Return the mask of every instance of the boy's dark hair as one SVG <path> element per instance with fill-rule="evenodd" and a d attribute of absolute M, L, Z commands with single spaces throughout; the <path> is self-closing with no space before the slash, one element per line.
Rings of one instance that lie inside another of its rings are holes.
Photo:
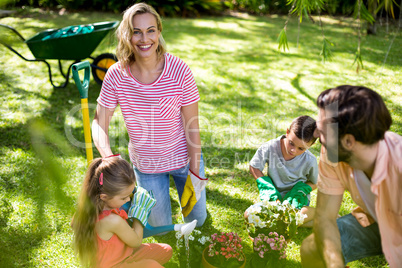
<path fill-rule="evenodd" d="M 384 102 L 379 94 L 368 88 L 361 86 L 342 85 L 337 87 L 325 90 L 317 97 L 317 106 L 321 109 L 330 109 L 334 117 L 331 118 L 332 122 L 338 124 L 339 140 L 346 134 L 350 134 L 354 136 L 356 140 L 364 144 L 371 145 L 383 139 L 386 131 L 388 131 L 392 123 L 392 118 Z"/>
<path fill-rule="evenodd" d="M 293 120 L 290 126 L 289 130 L 294 132 L 297 138 L 301 139 L 302 140 L 307 143 L 313 143 L 318 139 L 314 137 L 314 132 L 316 128 L 316 121 L 312 118 L 309 116 L 305 115 L 297 117 Z"/>

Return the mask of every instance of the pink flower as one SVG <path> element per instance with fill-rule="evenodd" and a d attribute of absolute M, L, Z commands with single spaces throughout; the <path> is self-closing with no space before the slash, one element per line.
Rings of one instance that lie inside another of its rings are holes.
<path fill-rule="evenodd" d="M 231 232 L 227 233 L 222 232 L 218 235 L 211 235 L 211 241 L 212 241 L 209 246 L 211 250 L 211 251 L 215 252 L 216 256 L 221 258 L 228 259 L 234 258 L 238 259 L 242 259 L 241 255 L 242 249 L 243 248 L 240 243 L 241 242 L 241 238 L 235 233 Z"/>

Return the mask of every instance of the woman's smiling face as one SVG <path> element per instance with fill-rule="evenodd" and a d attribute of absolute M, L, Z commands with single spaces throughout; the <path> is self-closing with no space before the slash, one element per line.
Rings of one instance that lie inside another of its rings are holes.
<path fill-rule="evenodd" d="M 158 47 L 159 43 L 160 32 L 157 27 L 157 21 L 154 15 L 149 13 L 145 13 L 134 16 L 133 21 L 133 34 L 131 38 L 131 43 L 134 50 L 134 54 L 136 59 L 153 57 L 157 57 L 156 51 Z"/>

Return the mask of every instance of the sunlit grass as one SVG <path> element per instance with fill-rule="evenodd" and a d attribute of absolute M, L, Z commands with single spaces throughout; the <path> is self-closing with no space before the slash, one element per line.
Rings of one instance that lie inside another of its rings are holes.
<path fill-rule="evenodd" d="M 297 21 L 292 19 L 288 25 L 289 52 L 278 52 L 277 37 L 287 18 L 282 16 L 255 17 L 242 15 L 237 17 L 207 17 L 196 19 L 177 19 L 165 18 L 163 35 L 167 43 L 169 52 L 181 58 L 190 66 L 200 92 L 200 125 L 207 176 L 211 179 L 207 187 L 207 205 L 209 216 L 206 223 L 200 230 L 207 235 L 217 231 L 237 231 L 244 240 L 246 255 L 253 250 L 242 220 L 244 210 L 258 200 L 257 187 L 248 172 L 248 163 L 261 143 L 283 134 L 293 118 L 305 114 L 316 117 L 315 99 L 322 90 L 342 84 L 365 85 L 378 91 L 384 98 L 394 120 L 392 130 L 402 135 L 402 75 L 401 38 L 397 36 L 384 65 L 384 59 L 393 36 L 393 27 L 388 34 L 382 26 L 377 36 L 363 36 L 363 59 L 365 68 L 356 75 L 356 66 L 352 66 L 357 40 L 352 20 L 343 18 L 323 18 L 325 34 L 330 41 L 335 43 L 333 61 L 324 64 L 319 54 L 322 42 L 321 32 L 318 25 L 303 21 L 297 47 Z M 0 112 L 0 162 L 0 211 L 0 267 L 72 267 L 79 266 L 71 247 L 72 234 L 69 226 L 86 168 L 85 150 L 82 146 L 83 136 L 79 94 L 73 82 L 64 89 L 53 89 L 48 80 L 47 68 L 41 63 L 25 62 L 1 45 L 0 50 Z M 30 9 L 12 17 L 1 18 L 0 22 L 14 27 L 27 38 L 43 30 L 77 24 L 122 19 L 118 14 L 93 12 L 69 13 L 61 17 L 55 12 Z M 54 153 L 52 159 L 66 175 L 60 184 L 49 182 L 48 189 L 39 183 L 38 179 L 49 180 L 41 176 L 48 165 L 32 150 L 35 143 L 28 129 L 36 119 L 40 119 L 57 135 L 64 136 L 66 144 L 75 150 L 66 153 L 61 145 L 52 141 L 43 142 Z M 128 140 L 121 112 L 117 109 L 110 128 L 112 150 L 128 158 L 127 146 Z M 290 245 L 287 260 L 290 267 L 300 267 L 299 247 L 302 241 L 312 230 L 301 229 Z M 155 241 L 169 243 L 174 247 L 175 252 L 167 267 L 178 267 L 180 257 L 173 233 L 162 237 L 147 238 L 149 242 Z M 383 256 L 352 262 L 351 267 L 376 267 L 385 265 Z M 92 56 L 115 51 L 115 42 L 112 36 L 105 38 Z M 91 80 L 89 93 L 90 113 L 92 118 L 100 87 Z M 177 195 L 172 182 L 171 193 L 174 222 L 182 222 Z M 340 215 L 346 214 L 355 206 L 346 193 Z M 16 42 L 14 48 L 28 58 L 33 57 L 25 44 Z M 50 61 L 57 85 L 64 81 L 58 73 L 56 61 Z M 310 150 L 318 157 L 320 145 L 315 144 Z M 67 201 L 63 203 L 57 196 L 60 192 Z M 315 205 L 316 192 L 312 192 L 312 205 Z"/>

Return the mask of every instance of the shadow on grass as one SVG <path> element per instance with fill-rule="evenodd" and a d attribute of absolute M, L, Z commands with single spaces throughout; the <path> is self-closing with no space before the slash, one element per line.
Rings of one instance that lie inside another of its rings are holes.
<path fill-rule="evenodd" d="M 15 267 L 30 267 L 30 261 L 32 252 L 35 248 L 39 247 L 45 238 L 51 235 L 52 231 L 46 228 L 40 229 L 35 230 L 24 231 L 18 228 L 7 228 L 7 230 L 0 228 L 1 233 L 0 238 L 0 252 L 1 250 L 0 259 L 0 263 L 2 267 L 14 268 Z"/>
<path fill-rule="evenodd" d="M 291 82 L 292 86 L 297 89 L 300 93 L 306 97 L 315 105 L 316 100 L 307 93 L 300 85 L 300 79 L 302 75 L 298 74 L 297 75 L 293 80 L 292 78 Z"/>

